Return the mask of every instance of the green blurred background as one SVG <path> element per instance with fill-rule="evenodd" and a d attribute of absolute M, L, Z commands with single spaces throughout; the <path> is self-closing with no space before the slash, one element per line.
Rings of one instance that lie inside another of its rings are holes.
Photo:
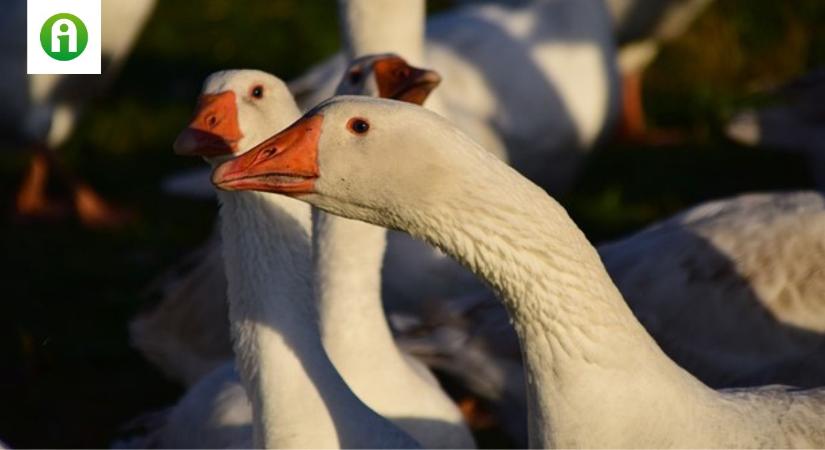
<path fill-rule="evenodd" d="M 107 447 L 126 422 L 140 414 L 169 405 L 181 394 L 180 388 L 166 380 L 129 347 L 126 323 L 136 312 L 152 303 L 144 292 L 149 281 L 208 236 L 217 210 L 213 202 L 176 199 L 160 192 L 161 178 L 183 168 L 202 165 L 197 159 L 174 157 L 170 145 L 189 117 L 202 81 L 212 71 L 228 68 L 259 68 L 289 80 L 338 47 L 335 1 L 286 0 L 203 0 L 196 1 L 161 1 L 126 66 L 109 93 L 90 107 L 69 143 L 60 150 L 61 159 L 108 198 L 140 211 L 138 223 L 118 231 L 89 231 L 73 221 L 48 224 L 20 224 L 11 219 L 13 199 L 27 160 L 22 152 L 0 151 L 3 213 L 1 255 L 4 294 L 0 309 L 0 437 L 14 447 Z M 747 191 L 814 187 L 801 156 L 739 147 L 722 137 L 725 122 L 738 108 L 770 102 L 764 91 L 825 63 L 825 1 L 719 0 L 683 36 L 665 48 L 644 78 L 644 99 L 652 125 L 677 129 L 686 136 L 679 145 L 656 146 L 610 143 L 591 157 L 576 188 L 562 201 L 594 242 L 619 236 L 700 201 Z M 451 7 L 450 0 L 429 3 L 434 11 Z"/>

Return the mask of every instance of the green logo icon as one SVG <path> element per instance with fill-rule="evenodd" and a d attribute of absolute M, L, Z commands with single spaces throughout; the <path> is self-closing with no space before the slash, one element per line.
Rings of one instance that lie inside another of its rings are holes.
<path fill-rule="evenodd" d="M 77 17 L 71 14 L 65 13 L 60 13 L 52 16 L 45 22 L 41 29 L 40 36 L 41 45 L 46 54 L 52 58 L 61 61 L 68 61 L 76 58 L 82 54 L 86 47 L 88 42 L 88 32 L 84 23 Z"/>

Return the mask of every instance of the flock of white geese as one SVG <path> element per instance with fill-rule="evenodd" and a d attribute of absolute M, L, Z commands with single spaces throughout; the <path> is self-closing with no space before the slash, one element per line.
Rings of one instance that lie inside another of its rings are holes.
<path fill-rule="evenodd" d="M 621 240 L 594 247 L 551 195 L 568 189 L 585 152 L 602 138 L 619 116 L 619 72 L 631 74 L 650 60 L 657 42 L 670 36 L 709 1 L 674 0 L 647 5 L 642 0 L 539 0 L 510 5 L 469 5 L 426 20 L 424 0 L 338 0 L 344 51 L 290 84 L 258 70 L 226 70 L 207 77 L 193 118 L 174 143 L 175 153 L 206 159 L 221 208 L 217 236 L 195 255 L 195 266 L 157 309 L 138 318 L 130 327 L 136 346 L 157 366 L 189 387 L 181 401 L 153 419 L 153 429 L 126 445 L 165 448 L 474 448 L 475 443 L 462 413 L 422 361 L 463 382 L 469 390 L 499 406 L 515 443 L 525 431 L 530 447 L 825 447 L 825 388 L 825 343 L 825 272 L 825 200 L 818 192 L 756 193 L 702 204 Z M 617 56 L 614 33 L 632 36 Z M 635 19 L 648 31 L 644 40 L 630 30 Z M 395 315 L 396 338 L 385 313 L 385 304 Z M 485 304 L 483 321 L 467 313 Z"/>

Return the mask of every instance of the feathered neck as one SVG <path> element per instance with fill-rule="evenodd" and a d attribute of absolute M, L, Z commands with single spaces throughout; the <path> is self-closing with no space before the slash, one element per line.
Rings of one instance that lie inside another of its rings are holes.
<path fill-rule="evenodd" d="M 230 321 L 239 372 L 252 402 L 255 445 L 270 448 L 381 446 L 390 445 L 410 446 L 414 443 L 357 399 L 334 369 L 321 343 L 311 284 L 310 221 L 310 211 L 307 205 L 282 196 L 253 192 L 220 193 L 224 256 L 228 284 Z M 372 430 L 372 436 L 364 430 Z"/>
<path fill-rule="evenodd" d="M 391 358 L 400 362 L 400 352 L 395 344 L 384 313 L 381 295 L 381 270 L 386 244 L 386 229 L 365 223 L 317 211 L 315 215 L 313 235 L 315 278 L 315 285 L 321 330 L 325 346 L 340 370 L 344 370 L 339 363 L 350 366 L 345 360 L 356 362 L 370 358 Z"/>
<path fill-rule="evenodd" d="M 274 392 L 286 382 L 294 388 L 296 383 L 307 378 L 307 374 L 302 372 L 299 354 L 311 351 L 312 333 L 300 324 L 314 323 L 311 285 L 307 275 L 310 269 L 309 210 L 270 195 L 255 192 L 229 193 L 217 191 L 221 207 L 221 225 L 225 266 L 228 284 L 229 316 L 237 366 L 253 407 L 253 426 L 256 446 L 270 446 L 276 439 L 270 432 L 280 427 L 278 414 L 289 392 Z M 278 371 L 288 376 L 278 377 Z M 278 364 L 267 364 L 272 359 Z"/>
<path fill-rule="evenodd" d="M 675 401 L 686 412 L 712 392 L 669 360 L 637 321 L 609 277 L 596 251 L 557 201 L 509 167 L 477 148 L 454 157 L 462 167 L 452 167 L 453 178 L 426 195 L 419 192 L 413 204 L 400 206 L 397 211 L 384 212 L 384 225 L 400 228 L 441 248 L 490 284 L 503 300 L 520 338 L 528 387 L 531 446 L 540 448 L 602 445 L 641 442 L 631 436 L 629 425 L 648 425 L 639 419 L 646 416 L 654 422 L 662 414 L 669 414 Z M 474 147 L 467 139 L 461 143 Z"/>

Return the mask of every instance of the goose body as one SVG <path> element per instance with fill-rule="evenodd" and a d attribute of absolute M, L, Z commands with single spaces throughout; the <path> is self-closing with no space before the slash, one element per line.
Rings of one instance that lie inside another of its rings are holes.
<path fill-rule="evenodd" d="M 752 384 L 748 377 L 782 361 L 802 360 L 825 341 L 825 237 L 825 198 L 817 192 L 746 194 L 697 206 L 624 239 L 599 246 L 599 253 L 609 272 L 636 315 L 669 355 L 701 380 L 716 386 Z M 782 374 L 781 378 L 769 381 L 811 386 L 825 384 L 824 365 L 818 369 Z"/>
<path fill-rule="evenodd" d="M 187 391 L 183 397 L 170 409 L 157 414 L 162 414 L 161 423 L 157 428 L 150 430 L 148 434 L 133 441 L 129 448 L 210 448 L 215 449 L 226 448 L 253 448 L 252 408 L 234 364 L 231 360 L 219 366 L 203 377 Z"/>
<path fill-rule="evenodd" d="M 825 445 L 825 390 L 797 390 L 779 386 L 723 391 L 713 391 L 668 359 L 635 318 L 608 275 L 599 256 L 561 206 L 537 186 L 500 162 L 439 116 L 413 106 L 375 99 L 339 97 L 329 100 L 268 141 L 279 149 L 261 156 L 262 146 L 216 169 L 212 181 L 223 189 L 234 190 L 251 186 L 264 191 L 285 193 L 335 214 L 403 230 L 444 250 L 490 284 L 500 297 L 514 323 L 524 357 L 528 397 L 528 425 L 531 447 L 812 447 Z M 309 121 L 321 130 L 310 137 L 304 130 Z M 272 173 L 291 174 L 297 178 L 267 178 Z M 352 126 L 358 121 L 368 122 L 368 127 Z"/>
<path fill-rule="evenodd" d="M 147 291 L 160 298 L 156 306 L 141 313 L 129 322 L 130 344 L 166 376 L 189 387 L 233 357 L 228 318 L 227 283 L 221 246 L 220 228 L 219 221 L 216 229 L 202 246 L 193 251 L 151 283 Z"/>

